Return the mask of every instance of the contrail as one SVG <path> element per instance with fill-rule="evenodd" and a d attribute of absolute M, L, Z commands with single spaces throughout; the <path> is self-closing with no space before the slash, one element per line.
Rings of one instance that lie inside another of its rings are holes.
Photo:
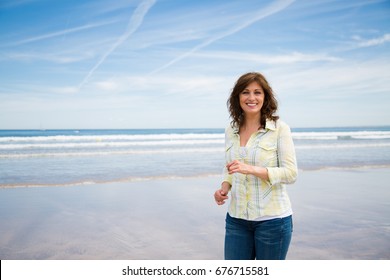
<path fill-rule="evenodd" d="M 106 21 L 108 22 L 103 22 L 94 24 L 90 24 L 73 28 L 68 29 L 56 32 L 43 35 L 25 39 L 14 43 L 7 44 L 7 46 L 16 46 L 29 43 L 52 38 L 60 36 L 71 33 L 78 32 L 84 30 L 98 27 L 114 23 L 116 21 Z"/>
<path fill-rule="evenodd" d="M 211 44 L 216 41 L 233 34 L 247 27 L 260 20 L 278 12 L 286 8 L 292 4 L 296 0 L 283 0 L 281 1 L 276 1 L 271 5 L 260 11 L 253 17 L 251 17 L 248 21 L 244 22 L 237 26 L 213 37 L 196 46 L 189 51 L 177 57 L 166 64 L 152 71 L 149 75 L 151 75 L 161 71 L 165 69 L 179 61 L 189 56 L 193 53 Z"/>
<path fill-rule="evenodd" d="M 80 90 L 88 80 L 93 74 L 95 70 L 99 67 L 112 52 L 133 34 L 138 28 L 141 25 L 144 18 L 149 9 L 155 4 L 156 0 L 145 0 L 138 5 L 130 19 L 129 23 L 126 30 L 118 39 L 113 45 L 100 59 L 93 68 L 92 68 L 78 87 Z"/>

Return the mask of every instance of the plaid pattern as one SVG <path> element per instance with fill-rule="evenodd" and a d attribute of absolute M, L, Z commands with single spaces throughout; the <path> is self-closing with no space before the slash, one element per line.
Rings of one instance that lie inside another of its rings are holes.
<path fill-rule="evenodd" d="M 223 173 L 224 177 L 223 180 L 229 182 L 232 187 L 230 197 L 229 214 L 233 217 L 249 220 L 255 220 L 267 216 L 278 216 L 291 210 L 291 204 L 287 192 L 285 184 L 290 184 L 295 182 L 297 175 L 297 166 L 294 146 L 289 126 L 281 121 L 267 121 L 265 129 L 262 129 L 251 135 L 245 148 L 240 146 L 240 137 L 237 128 L 229 126 L 225 131 L 225 152 L 226 163 L 230 162 L 234 160 L 239 160 L 250 165 L 266 167 L 268 171 L 269 180 L 263 180 L 252 175 L 247 175 L 239 173 L 229 174 L 225 166 Z"/>

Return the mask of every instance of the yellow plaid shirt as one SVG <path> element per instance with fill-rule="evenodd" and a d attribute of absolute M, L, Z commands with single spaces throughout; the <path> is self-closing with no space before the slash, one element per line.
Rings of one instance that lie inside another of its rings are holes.
<path fill-rule="evenodd" d="M 224 180 L 231 184 L 229 214 L 233 217 L 249 220 L 253 220 L 260 219 L 267 216 L 278 216 L 291 210 L 291 204 L 287 192 L 285 184 L 290 184 L 295 182 L 297 175 L 297 166 L 294 146 L 289 126 L 280 120 L 276 121 L 267 120 L 265 129 L 262 129 L 251 135 L 245 147 L 240 147 L 240 138 L 237 127 L 228 126 L 225 131 L 225 152 L 226 163 L 230 162 L 234 160 L 238 160 L 250 165 L 266 167 L 268 171 L 269 180 L 263 180 L 253 175 L 247 175 L 239 173 L 229 174 L 226 167 L 223 170 Z"/>

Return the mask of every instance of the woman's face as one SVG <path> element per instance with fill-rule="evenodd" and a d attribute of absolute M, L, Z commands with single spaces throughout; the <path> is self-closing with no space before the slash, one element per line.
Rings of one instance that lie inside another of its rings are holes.
<path fill-rule="evenodd" d="M 256 82 L 251 82 L 239 95 L 240 106 L 245 113 L 245 115 L 258 114 L 260 114 L 261 109 L 263 105 L 264 99 L 264 92 L 261 86 Z"/>

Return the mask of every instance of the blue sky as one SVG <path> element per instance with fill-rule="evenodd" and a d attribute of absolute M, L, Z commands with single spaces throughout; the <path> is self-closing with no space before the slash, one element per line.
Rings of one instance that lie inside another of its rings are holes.
<path fill-rule="evenodd" d="M 260 71 L 267 77 L 279 100 L 279 116 L 292 127 L 390 125 L 390 1 L 362 0 L 327 0 L 309 1 L 275 0 L 249 1 L 107 0 L 1 0 L 0 6 L 0 129 L 106 128 L 223 128 L 229 123 L 226 102 L 235 81 L 242 74 L 249 71 Z"/>

